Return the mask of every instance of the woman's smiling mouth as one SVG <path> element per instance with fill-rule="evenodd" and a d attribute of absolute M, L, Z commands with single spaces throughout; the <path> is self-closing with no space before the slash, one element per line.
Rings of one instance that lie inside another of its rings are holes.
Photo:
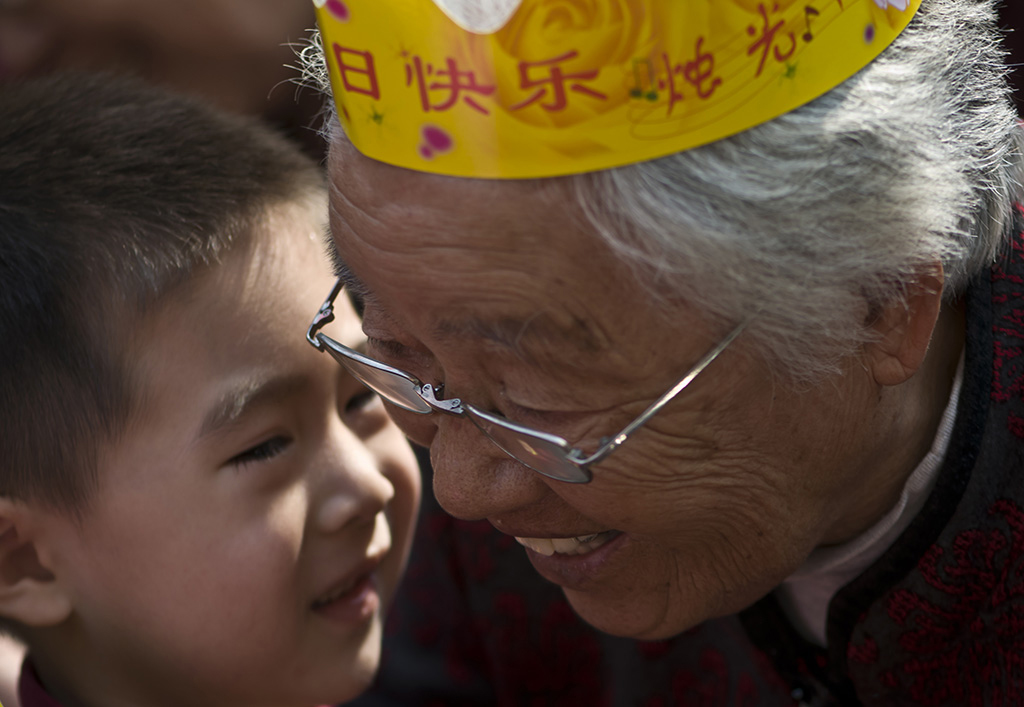
<path fill-rule="evenodd" d="M 584 591 L 597 585 L 602 585 L 614 570 L 613 565 L 620 566 L 622 562 L 615 560 L 632 545 L 630 534 L 617 530 L 608 530 L 596 534 L 573 537 L 549 538 L 531 538 L 515 536 L 516 540 L 526 548 L 527 556 L 534 568 L 542 577 L 566 590 Z"/>
<path fill-rule="evenodd" d="M 620 531 L 610 530 L 589 535 L 564 538 L 537 538 L 515 537 L 518 543 L 531 550 L 545 556 L 550 556 L 554 554 L 571 555 L 582 555 L 590 553 L 603 545 L 618 535 Z"/>

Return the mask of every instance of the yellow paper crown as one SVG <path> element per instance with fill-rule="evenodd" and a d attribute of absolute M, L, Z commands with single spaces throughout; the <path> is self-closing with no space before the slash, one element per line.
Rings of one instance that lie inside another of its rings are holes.
<path fill-rule="evenodd" d="M 314 0 L 339 118 L 354 145 L 368 157 L 403 167 L 440 174 L 489 178 L 545 177 L 598 170 L 659 157 L 718 140 L 769 120 L 820 96 L 866 66 L 901 33 L 922 2 L 915 0 L 523 0 L 507 22 L 490 34 L 464 30 L 432 0 Z"/>

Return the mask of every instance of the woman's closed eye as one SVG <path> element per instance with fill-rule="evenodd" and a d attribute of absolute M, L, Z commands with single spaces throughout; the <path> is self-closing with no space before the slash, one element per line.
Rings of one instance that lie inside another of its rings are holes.
<path fill-rule="evenodd" d="M 282 435 L 276 435 L 254 446 L 231 458 L 228 463 L 237 467 L 241 467 L 251 463 L 257 463 L 267 461 L 276 457 L 287 449 L 292 443 L 291 439 Z"/>
<path fill-rule="evenodd" d="M 534 407 L 528 404 L 517 402 L 503 386 L 499 392 L 501 407 L 504 411 L 498 410 L 497 414 L 503 414 L 510 419 L 526 422 L 532 421 L 537 422 L 546 422 L 550 424 L 558 424 L 570 422 L 578 419 L 584 414 L 578 411 L 571 411 L 555 409 L 548 407 Z"/>
<path fill-rule="evenodd" d="M 411 359 L 413 355 L 413 351 L 407 346 L 396 341 L 380 339 L 369 337 L 367 340 L 368 355 L 373 358 L 386 359 L 396 361 L 407 361 Z"/>
<path fill-rule="evenodd" d="M 366 355 L 370 358 L 395 368 L 407 374 L 422 380 L 429 380 L 429 372 L 436 366 L 436 362 L 429 351 L 419 346 L 405 344 L 393 339 L 380 339 L 368 337 L 366 347 Z"/>

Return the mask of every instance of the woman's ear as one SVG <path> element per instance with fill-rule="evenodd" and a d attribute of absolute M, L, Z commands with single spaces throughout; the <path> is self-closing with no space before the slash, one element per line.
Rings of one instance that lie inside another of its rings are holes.
<path fill-rule="evenodd" d="M 906 299 L 884 307 L 872 326 L 878 338 L 867 345 L 866 350 L 868 367 L 878 385 L 893 386 L 902 383 L 914 375 L 923 362 L 941 310 L 944 273 L 941 263 L 937 263 L 923 272 L 916 281 L 907 286 Z"/>
<path fill-rule="evenodd" d="M 0 496 L 0 616 L 27 626 L 51 626 L 61 623 L 71 614 L 72 608 L 70 597 L 50 568 L 46 566 L 45 557 L 38 529 L 50 514 L 35 509 L 30 505 Z"/>

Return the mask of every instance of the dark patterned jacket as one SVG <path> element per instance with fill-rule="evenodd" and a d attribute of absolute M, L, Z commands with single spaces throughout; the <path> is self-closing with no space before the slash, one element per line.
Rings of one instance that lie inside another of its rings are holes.
<path fill-rule="evenodd" d="M 826 650 L 802 642 L 770 596 L 739 615 L 710 621 L 668 641 L 642 642 L 605 636 L 577 619 L 557 588 L 539 579 L 519 546 L 487 524 L 453 520 L 428 497 L 421 518 L 414 558 L 389 623 L 383 667 L 373 692 L 356 703 L 362 707 L 390 705 L 550 705 L 666 707 L 670 705 L 926 705 L 930 707 L 1024 705 L 1024 236 L 1020 234 L 1004 261 L 969 287 L 964 381 L 951 442 L 933 492 L 914 521 L 878 561 L 836 595 L 829 607 Z"/>

